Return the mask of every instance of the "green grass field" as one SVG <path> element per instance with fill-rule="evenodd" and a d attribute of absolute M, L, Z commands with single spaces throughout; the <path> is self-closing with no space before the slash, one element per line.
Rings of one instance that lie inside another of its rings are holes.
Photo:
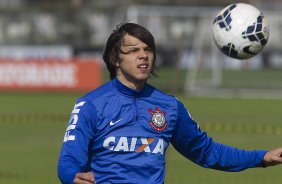
<path fill-rule="evenodd" d="M 82 94 L 58 93 L 6 93 L 2 92 L 0 95 L 1 106 L 0 107 L 0 154 L 0 183 L 17 184 L 54 184 L 59 183 L 56 172 L 56 168 L 57 160 L 70 113 L 73 107 L 75 100 Z M 281 114 L 282 100 L 235 99 L 197 98 L 178 96 L 189 109 L 192 115 L 205 131 L 217 141 L 242 148 L 249 149 L 270 149 L 281 145 L 282 125 Z M 229 173 L 205 169 L 198 166 L 185 159 L 170 146 L 167 156 L 167 172 L 166 183 L 179 184 L 185 183 L 194 184 L 203 184 L 208 183 L 225 184 L 240 183 L 244 184 L 253 183 L 259 184 L 272 183 L 272 184 L 279 183 L 282 178 L 279 173 L 281 166 L 265 169 L 252 169 L 238 173 Z M 280 87 L 281 83 L 282 72 L 278 71 L 266 71 L 245 72 L 232 71 L 224 72 L 224 80 L 221 87 L 256 87 L 260 85 L 271 88 L 270 84 Z M 185 76 L 185 71 L 181 71 L 169 68 L 163 68 L 157 73 L 162 77 L 150 79 L 150 83 L 164 90 L 174 93 L 183 92 L 183 84 Z M 106 75 L 102 77 L 106 80 Z"/>
<path fill-rule="evenodd" d="M 75 99 L 82 94 L 46 94 L 24 93 L 0 93 L 0 99 L 1 103 L 0 110 L 0 183 L 11 184 L 54 184 L 58 183 L 56 166 L 60 148 L 68 120 L 68 116 L 72 109 Z M 193 117 L 201 126 L 211 136 L 217 141 L 242 148 L 247 149 L 269 149 L 281 146 L 282 124 L 281 114 L 282 104 L 282 100 L 236 99 L 225 99 L 185 97 L 180 95 L 179 97 L 189 109 Z M 237 173 L 229 173 L 202 168 L 185 159 L 170 146 L 167 156 L 167 170 L 166 183 L 173 184 L 214 184 L 276 184 L 281 183 L 282 177 L 281 172 L 282 166 L 278 166 L 265 169 L 259 168 Z"/>

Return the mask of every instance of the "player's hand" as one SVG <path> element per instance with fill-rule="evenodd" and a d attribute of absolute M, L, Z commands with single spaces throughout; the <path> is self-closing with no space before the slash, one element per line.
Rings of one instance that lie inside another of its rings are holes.
<path fill-rule="evenodd" d="M 89 172 L 85 173 L 78 173 L 76 174 L 73 182 L 75 183 L 73 184 L 96 184 L 93 172 Z"/>
<path fill-rule="evenodd" d="M 263 166 L 267 167 L 268 166 L 272 166 L 280 164 L 282 164 L 282 147 L 275 149 L 266 153 L 263 159 Z"/>

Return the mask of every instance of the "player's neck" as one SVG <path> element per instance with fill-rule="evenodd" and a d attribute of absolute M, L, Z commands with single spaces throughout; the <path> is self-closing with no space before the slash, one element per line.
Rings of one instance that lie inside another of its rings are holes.
<path fill-rule="evenodd" d="M 131 89 L 136 90 L 141 90 L 144 86 L 146 84 L 146 80 L 130 80 L 126 79 L 123 77 L 119 75 L 117 77 L 120 82 L 124 85 Z"/>

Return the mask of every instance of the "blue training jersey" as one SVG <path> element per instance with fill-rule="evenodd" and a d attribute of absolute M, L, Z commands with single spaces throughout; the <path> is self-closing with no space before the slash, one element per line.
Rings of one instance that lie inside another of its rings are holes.
<path fill-rule="evenodd" d="M 204 167 L 227 171 L 238 171 L 253 167 L 260 167 L 265 151 L 248 151 L 235 148 L 215 142 L 202 131 L 181 102 L 174 97 L 166 94 L 158 90 L 147 84 L 142 90 L 133 90 L 125 86 L 116 79 L 114 79 L 95 90 L 78 99 L 72 111 L 69 123 L 65 135 L 58 163 L 58 175 L 62 183 L 68 184 L 72 183 L 76 173 L 93 171 L 95 177 L 96 183 L 100 184 L 115 183 L 120 184 L 124 183 L 131 184 L 159 184 L 164 183 L 165 173 L 165 154 L 170 142 L 181 154 L 195 163 Z"/>

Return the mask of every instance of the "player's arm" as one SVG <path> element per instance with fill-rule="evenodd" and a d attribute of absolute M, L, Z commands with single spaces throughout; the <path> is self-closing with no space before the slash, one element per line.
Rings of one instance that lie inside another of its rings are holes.
<path fill-rule="evenodd" d="M 191 117 L 186 109 L 182 103 L 178 101 L 178 118 L 175 130 L 171 142 L 176 149 L 183 155 L 187 158 L 196 163 L 204 167 L 227 171 L 238 171 L 253 167 L 257 167 L 262 166 L 263 158 L 268 151 L 255 151 L 257 150 L 250 151 L 238 149 L 233 147 L 218 143 L 214 142 L 212 138 L 208 137 L 206 133 L 201 131 L 199 127 L 195 121 Z"/>
<path fill-rule="evenodd" d="M 94 136 L 95 127 L 94 127 L 96 119 L 94 106 L 84 99 L 79 99 L 75 105 L 72 111 L 69 123 L 64 138 L 64 140 L 58 162 L 58 175 L 62 183 L 66 184 L 73 183 L 76 177 L 77 173 L 86 173 L 90 171 L 89 164 L 88 151 L 89 145 Z"/>

